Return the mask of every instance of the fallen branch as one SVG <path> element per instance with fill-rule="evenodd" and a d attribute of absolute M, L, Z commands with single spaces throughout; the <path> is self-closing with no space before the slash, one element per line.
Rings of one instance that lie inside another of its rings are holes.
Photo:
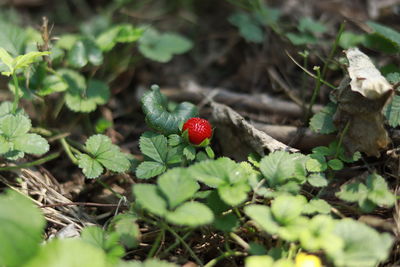
<path fill-rule="evenodd" d="M 210 94 L 214 94 L 213 99 L 214 101 L 225 104 L 231 107 L 241 107 L 247 109 L 273 114 L 278 114 L 290 117 L 302 117 L 304 112 L 302 108 L 298 105 L 292 102 L 273 97 L 266 94 L 248 94 L 232 92 L 222 88 L 215 88 L 203 87 L 191 81 L 182 87 L 182 89 L 172 88 L 164 88 L 160 91 L 170 99 L 178 102 L 185 101 L 190 101 L 195 103 L 199 103 L 209 96 Z M 322 109 L 322 105 L 313 105 L 313 112 L 315 113 Z"/>

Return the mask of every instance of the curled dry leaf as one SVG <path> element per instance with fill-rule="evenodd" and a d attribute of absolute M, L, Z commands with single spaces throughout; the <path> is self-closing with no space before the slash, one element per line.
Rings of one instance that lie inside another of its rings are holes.
<path fill-rule="evenodd" d="M 220 142 L 224 155 L 228 155 L 238 160 L 245 160 L 250 152 L 256 152 L 261 156 L 265 155 L 265 150 L 271 152 L 277 150 L 283 150 L 293 152 L 299 151 L 278 141 L 267 134 L 257 129 L 248 122 L 238 113 L 226 105 L 214 102 L 211 102 L 212 116 L 212 123 L 216 128 L 215 134 Z"/>
<path fill-rule="evenodd" d="M 343 140 L 343 144 L 349 154 L 352 154 L 357 151 L 363 152 L 370 156 L 380 157 L 380 150 L 386 148 L 390 141 L 387 133 L 384 127 L 384 118 L 382 111 L 384 107 L 392 95 L 393 91 L 392 87 L 376 68 L 368 57 L 356 48 L 353 48 L 346 51 L 346 55 L 349 61 L 348 73 L 350 77 L 345 77 L 336 92 L 338 107 L 334 117 L 334 122 L 340 134 L 346 131 Z"/>

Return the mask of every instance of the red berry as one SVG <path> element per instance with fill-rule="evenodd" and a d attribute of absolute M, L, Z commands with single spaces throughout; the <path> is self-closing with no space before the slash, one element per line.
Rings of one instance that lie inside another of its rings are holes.
<path fill-rule="evenodd" d="M 212 134 L 212 128 L 210 123 L 206 120 L 201 118 L 196 117 L 188 119 L 183 126 L 182 131 L 188 130 L 188 134 L 189 140 L 192 144 L 198 145 L 202 143 L 206 138 L 211 138 Z"/>

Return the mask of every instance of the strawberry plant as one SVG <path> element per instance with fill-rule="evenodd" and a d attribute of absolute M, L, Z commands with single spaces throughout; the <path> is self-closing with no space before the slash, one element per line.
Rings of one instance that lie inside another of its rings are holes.
<path fill-rule="evenodd" d="M 54 25 L 44 18 L 40 29 L 19 27 L 11 12 L 0 11 L 0 65 L 2 93 L 0 107 L 0 226 L 0 266 L 11 267 L 62 266 L 125 267 L 224 266 L 361 267 L 393 265 L 398 257 L 396 247 L 397 219 L 398 137 L 396 126 L 400 125 L 399 70 L 397 66 L 379 64 L 392 62 L 400 47 L 398 30 L 369 20 L 364 26 L 370 28 L 369 33 L 357 33 L 343 23 L 334 32 L 328 16 L 312 17 L 304 12 L 292 19 L 285 6 L 272 7 L 255 0 L 215 2 L 212 7 L 230 16 L 208 21 L 209 6 L 193 1 L 136 1 L 114 0 L 99 8 L 99 13 L 66 25 L 56 18 Z M 202 83 L 235 85 L 237 92 L 222 88 L 211 89 L 186 80 L 186 74 L 200 79 Z M 74 10 L 67 4 L 56 13 L 75 18 Z M 75 1 L 82 14 L 92 14 L 85 1 Z M 291 51 L 296 50 L 303 61 L 299 64 L 291 52 L 280 55 L 276 49 Z M 261 122 L 282 123 L 275 132 Z M 233 108 L 215 109 L 216 102 L 224 102 Z M 178 73 L 183 75 L 182 89 L 177 89 Z M 343 57 L 336 53 L 339 46 L 346 49 Z M 278 104 L 285 108 L 275 113 Z M 265 95 L 273 87 L 273 95 Z"/>

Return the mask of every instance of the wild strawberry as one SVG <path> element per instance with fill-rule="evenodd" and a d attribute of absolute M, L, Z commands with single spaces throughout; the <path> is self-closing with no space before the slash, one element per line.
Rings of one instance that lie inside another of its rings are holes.
<path fill-rule="evenodd" d="M 187 120 L 184 124 L 182 130 L 184 133 L 187 129 L 187 132 L 190 143 L 197 145 L 201 144 L 205 139 L 210 139 L 212 135 L 212 127 L 210 123 L 206 120 L 201 118 L 195 117 Z"/>

